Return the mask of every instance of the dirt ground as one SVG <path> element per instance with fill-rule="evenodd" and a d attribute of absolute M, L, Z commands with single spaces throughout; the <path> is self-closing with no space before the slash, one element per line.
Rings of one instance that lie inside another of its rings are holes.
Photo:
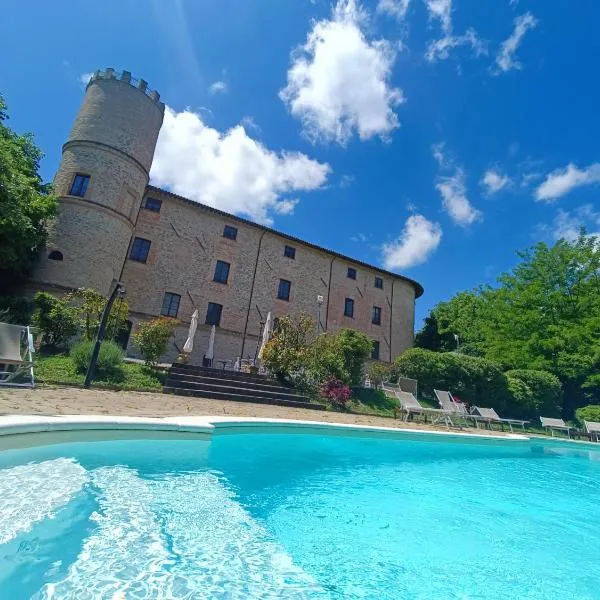
<path fill-rule="evenodd" d="M 224 415 L 228 416 L 278 418 L 388 427 L 430 429 L 445 429 L 444 425 L 439 427 L 421 423 L 405 423 L 401 420 L 381 417 L 295 408 L 170 395 L 159 393 L 95 390 L 64 387 L 42 387 L 34 390 L 26 389 L 0 389 L 0 415 L 27 414 L 59 415 L 70 414 L 161 417 L 168 416 L 211 416 Z M 477 433 L 476 429 L 466 429 L 465 432 Z M 501 434 L 501 432 L 485 432 Z"/>

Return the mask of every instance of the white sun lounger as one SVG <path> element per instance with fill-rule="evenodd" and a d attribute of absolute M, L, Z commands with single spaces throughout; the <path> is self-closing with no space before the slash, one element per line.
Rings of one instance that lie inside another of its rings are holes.
<path fill-rule="evenodd" d="M 13 387 L 34 387 L 35 383 L 33 367 L 33 357 L 34 349 L 32 332 L 28 326 L 0 323 L 0 386 Z M 19 379 L 24 375 L 30 380 L 24 383 Z"/>
<path fill-rule="evenodd" d="M 600 441 L 600 422 L 584 421 L 584 425 L 588 434 L 590 434 L 590 438 L 595 438 L 596 443 Z"/>
<path fill-rule="evenodd" d="M 506 423 L 508 425 L 511 432 L 513 431 L 513 425 L 520 425 L 524 430 L 524 425 L 530 422 L 526 420 L 510 419 L 501 418 L 496 412 L 494 408 L 483 408 L 474 406 L 473 409 L 473 413 L 484 417 L 485 421 L 491 426 L 491 423 L 495 423 L 502 424 Z"/>
<path fill-rule="evenodd" d="M 470 420 L 474 422 L 477 428 L 479 426 L 479 422 L 486 422 L 486 418 L 476 414 L 469 413 L 465 404 L 460 402 L 456 402 L 449 391 L 433 389 L 441 408 L 457 418 L 461 418 L 465 421 Z"/>
<path fill-rule="evenodd" d="M 565 423 L 564 419 L 556 418 L 540 417 L 541 424 L 546 430 L 550 430 L 553 438 L 556 430 L 561 430 L 565 431 L 570 439 L 570 433 L 571 427 Z"/>
<path fill-rule="evenodd" d="M 396 397 L 399 401 L 402 409 L 406 414 L 405 421 L 409 419 L 411 414 L 422 414 L 425 416 L 429 414 L 437 418 L 431 423 L 435 424 L 441 421 L 445 423 L 447 427 L 454 426 L 451 418 L 452 414 L 451 412 L 443 409 L 430 408 L 422 406 L 412 393 L 399 390 L 395 392 Z"/>

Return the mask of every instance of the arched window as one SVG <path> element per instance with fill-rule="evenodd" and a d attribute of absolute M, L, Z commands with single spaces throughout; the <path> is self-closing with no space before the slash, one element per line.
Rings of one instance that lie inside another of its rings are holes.
<path fill-rule="evenodd" d="M 62 261 L 63 259 L 63 253 L 57 250 L 53 250 L 48 256 L 48 259 L 53 260 Z"/>

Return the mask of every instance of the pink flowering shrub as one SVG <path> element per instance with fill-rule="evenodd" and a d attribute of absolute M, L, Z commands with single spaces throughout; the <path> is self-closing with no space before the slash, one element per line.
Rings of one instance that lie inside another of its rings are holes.
<path fill-rule="evenodd" d="M 334 378 L 330 378 L 320 385 L 320 395 L 337 407 L 344 407 L 351 396 L 351 389 L 341 380 Z"/>

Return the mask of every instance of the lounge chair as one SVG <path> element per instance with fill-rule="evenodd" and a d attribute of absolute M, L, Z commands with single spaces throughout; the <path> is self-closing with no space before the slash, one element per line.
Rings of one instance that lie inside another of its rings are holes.
<path fill-rule="evenodd" d="M 566 431 L 570 440 L 571 436 L 570 432 L 572 428 L 568 425 L 567 425 L 563 419 L 557 418 L 540 417 L 541 424 L 546 430 L 550 430 L 553 438 L 555 434 L 555 430 L 559 430 Z"/>
<path fill-rule="evenodd" d="M 33 357 L 34 349 L 32 332 L 28 326 L 0 323 L 0 386 L 15 387 L 34 387 L 35 383 L 33 367 Z M 24 375 L 30 380 L 24 383 L 20 379 Z"/>
<path fill-rule="evenodd" d="M 474 406 L 472 410 L 473 414 L 477 414 L 483 417 L 489 426 L 493 423 L 497 423 L 501 425 L 506 424 L 508 425 L 511 432 L 513 431 L 513 425 L 520 425 L 524 430 L 524 425 L 530 421 L 525 420 L 501 418 L 493 408 L 483 408 Z"/>
<path fill-rule="evenodd" d="M 449 391 L 433 389 L 441 409 L 448 411 L 449 414 L 458 418 L 461 418 L 465 421 L 470 420 L 474 422 L 477 428 L 479 427 L 479 422 L 486 422 L 486 418 L 476 414 L 469 413 L 465 404 L 460 402 L 456 402 Z"/>
<path fill-rule="evenodd" d="M 584 425 L 587 433 L 589 434 L 591 439 L 595 439 L 596 443 L 600 441 L 600 422 L 584 421 Z"/>
<path fill-rule="evenodd" d="M 451 418 L 452 416 L 452 412 L 447 410 L 430 408 L 422 406 L 412 393 L 399 390 L 395 391 L 395 397 L 399 400 L 402 410 L 406 413 L 405 422 L 409 419 L 412 414 L 422 414 L 425 418 L 428 414 L 436 418 L 432 421 L 433 425 L 443 420 L 447 427 L 454 426 Z"/>

